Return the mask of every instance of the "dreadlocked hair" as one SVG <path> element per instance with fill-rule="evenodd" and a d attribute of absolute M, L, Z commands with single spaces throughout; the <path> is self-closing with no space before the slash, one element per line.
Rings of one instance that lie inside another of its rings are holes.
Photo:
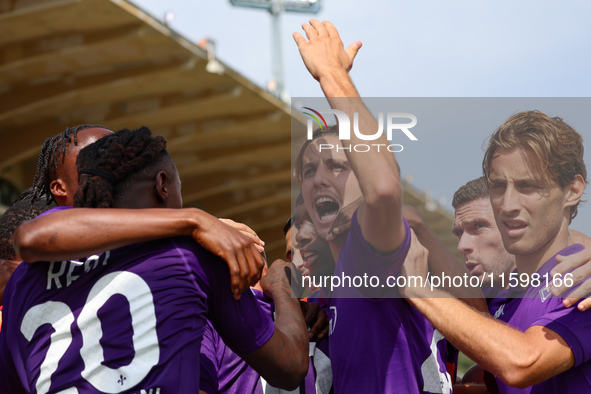
<path fill-rule="evenodd" d="M 57 178 L 57 174 L 58 166 L 64 162 L 67 147 L 72 141 L 76 147 L 78 143 L 77 136 L 77 132 L 90 128 L 107 128 L 99 125 L 85 124 L 67 128 L 60 134 L 46 139 L 43 144 L 37 162 L 37 168 L 33 183 L 33 200 L 44 198 L 48 204 L 56 203 L 50 188 L 51 182 Z"/>
<path fill-rule="evenodd" d="M 108 208 L 112 207 L 118 190 L 122 189 L 134 175 L 158 161 L 157 159 L 168 155 L 166 149 L 166 140 L 161 136 L 152 137 L 151 132 L 147 127 L 142 127 L 137 130 L 124 129 L 104 137 L 80 151 L 76 164 L 80 175 L 78 188 L 74 197 L 74 207 Z"/>
<path fill-rule="evenodd" d="M 34 200 L 34 188 L 28 188 L 17 198 L 0 218 L 0 259 L 13 260 L 17 260 L 18 258 L 12 244 L 12 236 L 16 229 L 24 222 L 35 218 L 40 214 L 54 207 L 56 204 L 47 203 L 44 197 Z"/>

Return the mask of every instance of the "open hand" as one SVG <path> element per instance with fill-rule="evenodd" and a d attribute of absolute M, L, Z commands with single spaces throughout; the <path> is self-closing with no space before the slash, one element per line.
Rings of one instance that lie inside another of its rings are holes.
<path fill-rule="evenodd" d="M 359 40 L 355 42 L 345 49 L 336 28 L 328 21 L 321 22 L 312 18 L 309 24 L 303 24 L 302 27 L 306 34 L 307 39 L 303 37 L 300 33 L 294 33 L 293 37 L 298 47 L 303 60 L 308 70 L 315 79 L 319 81 L 322 76 L 332 73 L 336 68 L 348 72 L 352 67 L 353 61 L 362 44 Z"/>

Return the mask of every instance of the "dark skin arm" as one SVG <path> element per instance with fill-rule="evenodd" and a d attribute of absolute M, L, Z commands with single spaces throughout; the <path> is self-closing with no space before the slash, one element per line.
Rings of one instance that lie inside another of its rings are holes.
<path fill-rule="evenodd" d="M 453 386 L 453 393 L 458 394 L 490 394 L 490 392 L 486 387 L 485 385 L 479 384 L 458 384 Z"/>
<path fill-rule="evenodd" d="M 248 226 L 225 219 L 225 222 L 201 210 L 193 208 L 179 209 L 115 209 L 77 208 L 56 212 L 24 223 L 15 230 L 13 238 L 14 247 L 19 257 L 28 262 L 45 261 L 55 261 L 79 258 L 135 243 L 176 236 L 190 235 L 205 248 L 226 261 L 230 269 L 232 290 L 236 298 L 260 279 L 265 260 L 260 253 L 263 243 Z"/>
<path fill-rule="evenodd" d="M 291 297 L 291 287 L 289 282 L 290 270 L 295 269 L 292 265 L 281 260 L 276 260 L 271 266 L 261 282 L 264 293 L 274 301 L 276 314 L 275 331 L 271 339 L 255 352 L 239 355 L 257 371 L 270 385 L 288 390 L 293 390 L 297 388 L 307 373 L 309 362 L 308 352 L 309 346 L 306 324 L 297 298 Z"/>
<path fill-rule="evenodd" d="M 456 393 L 475 394 L 479 393 L 488 394 L 492 392 L 487 388 L 485 381 L 484 370 L 479 365 L 475 364 L 465 373 L 461 380 L 461 383 L 455 384 L 453 387 L 453 392 Z M 494 386 L 496 390 L 493 392 L 498 394 L 498 389 L 495 381 Z"/>
<path fill-rule="evenodd" d="M 3 295 L 5 287 L 12 274 L 17 267 L 21 263 L 20 261 L 4 260 L 0 260 L 0 305 L 3 305 Z"/>
<path fill-rule="evenodd" d="M 307 327 L 311 327 L 308 333 L 310 339 L 314 339 L 316 337 L 321 339 L 328 335 L 329 325 L 329 321 L 327 313 L 316 303 L 312 302 L 300 301 L 301 310 L 304 316 L 305 322 Z"/>

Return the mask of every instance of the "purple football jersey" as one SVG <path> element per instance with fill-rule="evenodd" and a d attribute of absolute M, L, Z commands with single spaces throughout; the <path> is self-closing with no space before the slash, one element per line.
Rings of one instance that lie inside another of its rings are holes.
<path fill-rule="evenodd" d="M 210 394 L 263 394 L 286 393 L 286 391 L 280 390 L 268 385 L 261 376 L 227 346 L 217 333 L 212 324 L 208 322 L 201 347 L 201 376 L 200 389 Z M 295 392 L 310 394 L 328 394 L 332 392 L 332 373 L 328 356 L 328 340 L 324 339 L 310 341 L 310 362 L 308 373 L 301 385 Z M 271 317 L 274 313 L 274 302 L 258 290 L 251 289 L 262 309 Z"/>
<path fill-rule="evenodd" d="M 358 289 L 336 288 L 331 298 L 329 315 L 331 322 L 329 342 L 335 393 L 451 393 L 451 378 L 446 368 L 447 350 L 446 340 L 418 311 L 402 298 L 362 298 L 365 294 L 351 294 Z M 410 246 L 410 228 L 405 219 L 405 237 L 399 248 L 390 255 L 382 255 L 374 251 L 364 238 L 355 213 L 352 219 L 351 228 L 337 262 L 335 275 L 377 275 L 384 281 L 387 275 L 398 275 Z M 358 298 L 340 298 L 353 296 Z"/>
<path fill-rule="evenodd" d="M 200 389 L 210 394 L 217 393 L 227 393 L 246 394 L 263 393 L 262 383 L 259 374 L 226 345 L 211 323 L 208 320 L 201 347 L 201 375 Z M 252 292 L 264 313 L 271 318 L 273 313 L 273 304 L 271 299 L 265 297 L 263 293 L 257 290 L 251 289 Z"/>
<path fill-rule="evenodd" d="M 580 312 L 576 307 L 565 308 L 562 303 L 563 297 L 574 290 L 576 285 L 563 296 L 559 297 L 553 297 L 543 278 L 541 286 L 535 287 L 531 286 L 525 290 L 509 289 L 501 291 L 489 306 L 489 311 L 496 319 L 500 320 L 521 331 L 525 331 L 532 326 L 543 326 L 552 330 L 562 337 L 571 349 L 575 359 L 575 364 L 573 368 L 536 385 L 521 389 L 508 386 L 499 379 L 497 381 L 500 393 L 591 393 L 591 342 L 588 337 L 591 330 L 591 311 Z M 557 264 L 555 255 L 543 265 L 537 272 L 542 278 L 546 273 L 551 278 L 550 272 Z M 580 243 L 569 246 L 557 254 L 566 256 L 585 249 Z"/>
<path fill-rule="evenodd" d="M 249 353 L 261 347 L 273 335 L 274 327 L 271 318 L 260 309 L 253 295 L 248 292 L 238 301 L 234 300 L 230 287 L 230 278 L 225 262 L 209 253 L 188 237 L 179 237 L 128 246 L 78 261 L 26 264 L 19 265 L 5 289 L 4 324 L 0 339 L 2 367 L 17 374 L 6 382 L 0 382 L 0 387 L 15 386 L 14 378 L 19 378 L 28 392 L 99 393 L 197 393 L 199 386 L 199 356 L 202 337 L 208 317 L 229 346 L 239 353 Z"/>

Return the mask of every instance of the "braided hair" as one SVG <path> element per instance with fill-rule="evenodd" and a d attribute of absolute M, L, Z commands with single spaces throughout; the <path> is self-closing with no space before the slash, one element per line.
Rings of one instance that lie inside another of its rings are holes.
<path fill-rule="evenodd" d="M 50 189 L 50 185 L 53 180 L 57 179 L 58 166 L 63 164 L 65 158 L 68 145 L 73 142 L 76 147 L 78 143 L 77 134 L 79 131 L 91 128 L 99 128 L 108 129 L 99 125 L 85 124 L 67 128 L 60 134 L 46 139 L 43 144 L 37 162 L 37 168 L 33 183 L 33 200 L 38 200 L 44 198 L 48 205 L 56 202 Z"/>
<path fill-rule="evenodd" d="M 74 207 L 108 208 L 113 206 L 116 196 L 138 178 L 139 174 L 146 173 L 165 157 L 170 157 L 166 149 L 166 140 L 161 136 L 152 137 L 151 132 L 147 127 L 142 127 L 136 130 L 124 129 L 100 139 L 94 143 L 81 150 L 77 159 L 77 167 L 80 175 L 78 188 L 74 197 Z"/>
<path fill-rule="evenodd" d="M 17 198 L 0 218 L 0 259 L 11 260 L 17 260 L 17 256 L 12 244 L 12 237 L 17 227 L 21 225 L 25 221 L 36 218 L 41 213 L 53 208 L 55 204 L 47 203 L 44 197 L 34 200 L 34 188 L 28 188 Z"/>

